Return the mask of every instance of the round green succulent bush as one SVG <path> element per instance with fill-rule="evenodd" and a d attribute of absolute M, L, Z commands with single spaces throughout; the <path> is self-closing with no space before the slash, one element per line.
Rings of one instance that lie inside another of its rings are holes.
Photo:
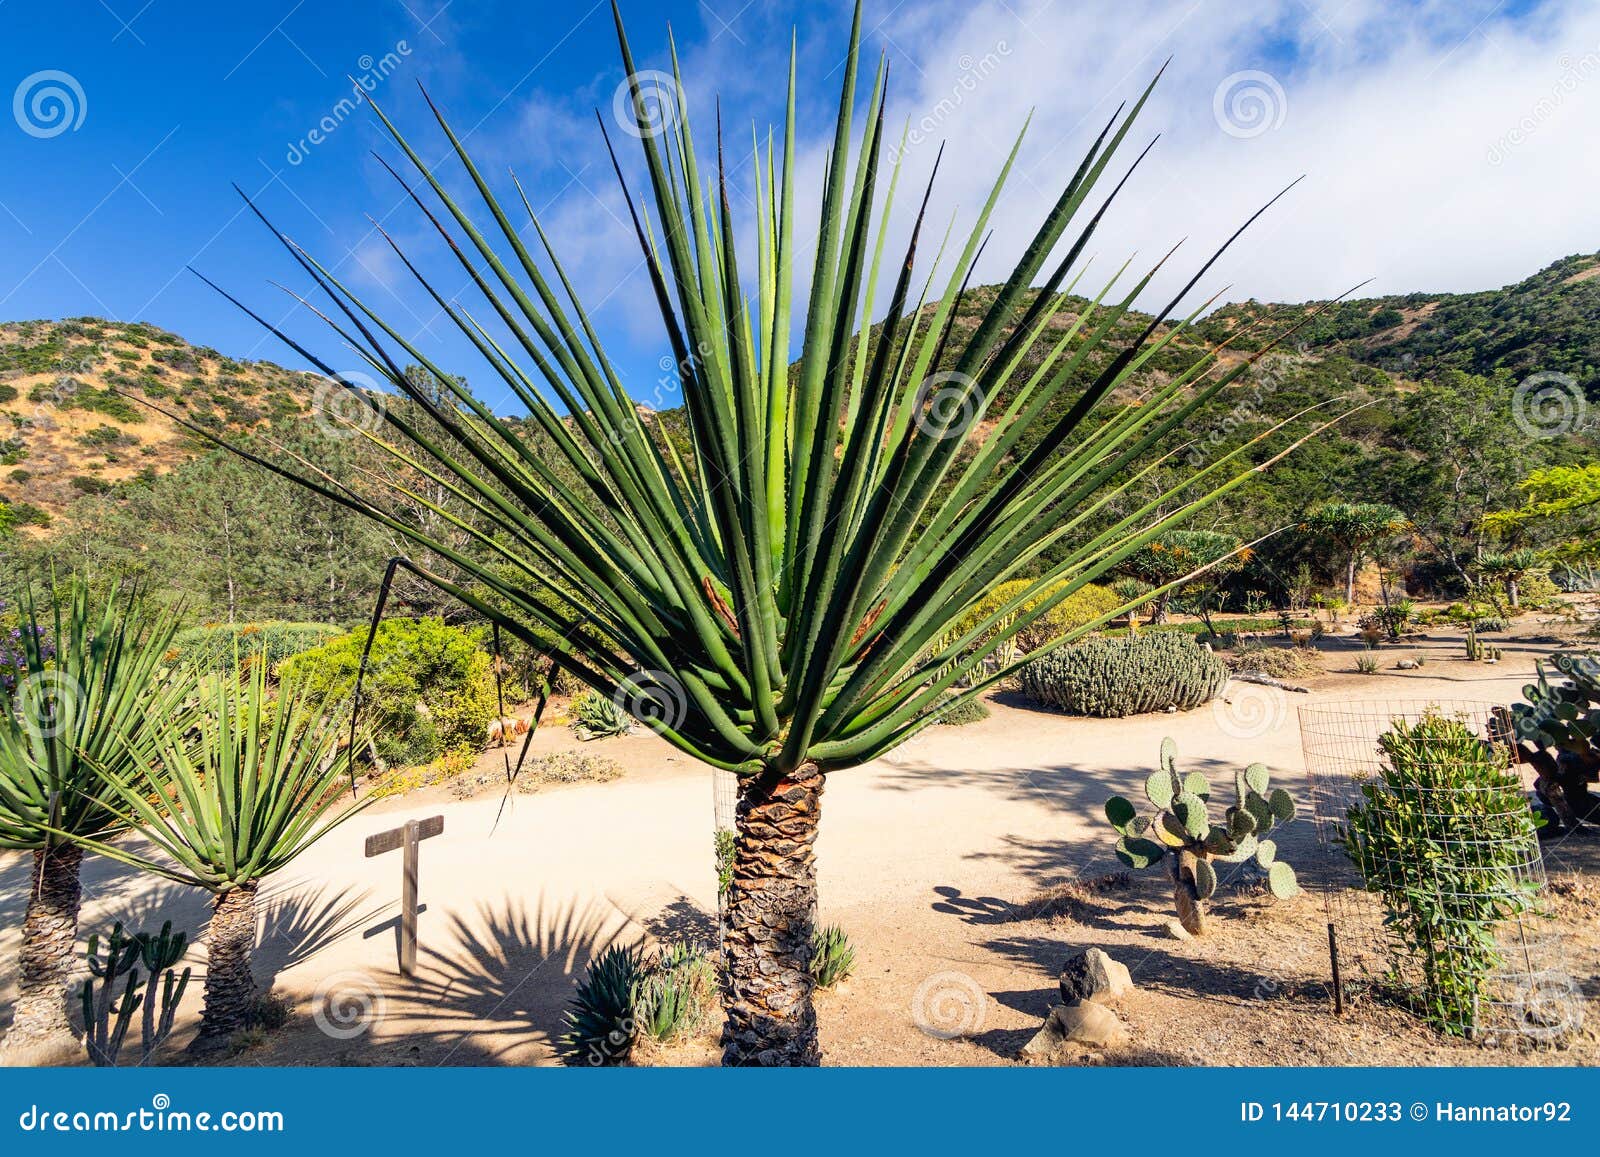
<path fill-rule="evenodd" d="M 1020 681 L 1023 694 L 1039 703 L 1072 713 L 1102 717 L 1120 717 L 1169 709 L 1190 710 L 1212 700 L 1227 681 L 1227 669 L 1213 653 L 1182 632 L 1163 632 L 1122 638 L 1093 639 L 1061 649 L 1021 668 Z"/>

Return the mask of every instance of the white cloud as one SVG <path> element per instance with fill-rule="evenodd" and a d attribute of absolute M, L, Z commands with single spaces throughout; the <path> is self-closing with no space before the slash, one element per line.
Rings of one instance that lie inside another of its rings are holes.
<path fill-rule="evenodd" d="M 1186 271 L 1273 193 L 1302 172 L 1306 178 L 1217 268 L 1208 288 L 1234 283 L 1230 296 L 1293 300 L 1329 296 L 1371 276 L 1371 292 L 1479 289 L 1517 280 L 1559 256 L 1600 247 L 1589 204 L 1600 170 L 1592 129 L 1600 120 L 1600 5 L 1556 2 L 1516 22 L 1492 17 L 1493 3 L 1423 4 L 1407 11 L 1366 0 L 1325 4 L 1240 0 L 1224 5 L 1168 0 L 1023 4 L 979 1 L 952 23 L 931 23 L 926 10 L 883 28 L 895 49 L 915 56 L 915 83 L 896 102 L 896 112 L 919 117 L 951 100 L 976 62 L 995 54 L 1001 65 L 961 98 L 939 129 L 949 137 L 939 200 L 977 206 L 1016 125 L 1035 107 L 1033 125 L 984 264 L 993 278 L 1019 251 L 1116 101 L 1133 96 L 1169 52 L 1175 58 L 1128 144 L 1138 147 L 1157 129 L 1164 135 L 1093 246 L 1118 261 L 1134 248 L 1153 257 L 1181 236 L 1193 238 L 1177 268 Z M 1247 69 L 1266 73 L 1282 88 L 1281 123 L 1256 135 L 1229 134 L 1215 118 L 1213 97 L 1224 78 Z"/>

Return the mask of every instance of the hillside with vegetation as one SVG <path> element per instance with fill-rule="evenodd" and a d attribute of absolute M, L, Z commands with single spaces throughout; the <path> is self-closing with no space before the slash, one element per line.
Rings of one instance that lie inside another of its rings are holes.
<path fill-rule="evenodd" d="M 1320 354 L 1340 354 L 1406 378 L 1431 379 L 1451 369 L 1483 376 L 1503 372 L 1518 378 L 1538 372 L 1564 373 L 1591 387 L 1600 373 L 1600 253 L 1568 256 L 1518 283 L 1496 290 L 1458 294 L 1416 293 L 1350 300 L 1327 309 L 1308 323 L 1295 340 Z M 1299 320 L 1327 303 L 1311 302 L 1298 307 L 1247 302 L 1223 307 L 1209 315 L 1198 331 L 1216 341 L 1262 319 Z M 1253 348 L 1247 338 L 1241 348 Z"/>
<path fill-rule="evenodd" d="M 1538 370 L 1555 370 L 1592 384 L 1600 352 L 1600 256 L 1568 257 L 1506 289 L 1469 294 L 1416 294 L 1330 303 L 1228 305 L 1170 337 L 1108 400 L 1108 409 L 1137 403 L 1219 345 L 1219 365 L 1246 371 L 1167 444 L 1168 460 L 1098 514 L 1102 524 L 1159 492 L 1177 474 L 1244 446 L 1242 461 L 1261 461 L 1283 448 L 1287 436 L 1264 437 L 1276 424 L 1317 406 L 1346 417 L 1198 518 L 1194 527 L 1248 541 L 1276 531 L 1225 584 L 1233 606 L 1271 606 L 1311 583 L 1339 584 L 1343 562 L 1301 526 L 1329 500 L 1392 504 L 1405 514 L 1410 529 L 1391 560 L 1417 591 L 1458 594 L 1481 556 L 1497 547 L 1485 516 L 1518 504 L 1520 482 L 1539 469 L 1578 465 L 1596 455 L 1585 429 L 1532 438 L 1516 424 L 1511 399 L 1518 379 Z M 391 476 L 396 465 L 361 439 L 331 438 L 313 411 L 320 376 L 226 356 L 154 327 L 88 319 L 0 324 L 0 408 L 9 419 L 0 474 L 0 525 L 10 565 L 31 568 L 60 564 L 105 574 L 130 572 L 186 607 L 194 621 L 288 620 L 354 623 L 368 612 L 386 560 L 400 551 L 392 535 L 215 447 L 139 401 L 147 400 L 268 456 L 298 455 L 353 485 Z M 1106 305 L 1063 296 L 1043 332 L 965 435 L 975 447 L 1054 344 L 1110 317 Z M 1112 321 L 1112 340 L 1069 369 L 1074 386 L 1085 386 L 1152 321 L 1131 310 Z M 950 320 L 950 348 L 960 348 L 994 299 L 996 287 L 969 288 Z M 681 411 L 662 411 L 651 425 L 690 458 Z M 402 579 L 400 593 L 415 608 L 441 605 L 426 589 Z M 1069 387 L 1036 425 L 1041 433 L 1078 395 Z M 420 500 L 414 518 L 441 520 Z M 925 306 L 918 325 L 932 325 L 935 307 Z"/>
<path fill-rule="evenodd" d="M 261 361 L 239 361 L 148 324 L 114 322 L 88 317 L 57 322 L 31 321 L 0 324 L 0 494 L 13 524 L 40 533 L 84 495 L 101 494 L 165 474 L 207 452 L 207 443 L 141 401 L 150 401 L 218 434 L 237 438 L 277 421 L 295 420 L 309 414 L 317 377 Z"/>

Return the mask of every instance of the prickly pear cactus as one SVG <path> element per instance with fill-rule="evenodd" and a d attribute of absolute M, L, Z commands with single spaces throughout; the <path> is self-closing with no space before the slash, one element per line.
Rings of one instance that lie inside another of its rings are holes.
<path fill-rule="evenodd" d="M 1106 817 L 1118 834 L 1117 857 L 1132 869 L 1144 869 L 1166 860 L 1174 885 L 1174 898 L 1181 924 L 1193 935 L 1206 931 L 1206 905 L 1218 887 L 1217 863 L 1241 863 L 1253 859 L 1265 873 L 1272 894 L 1286 900 L 1300 891 L 1292 866 L 1277 859 L 1277 846 L 1266 834 L 1295 818 L 1296 807 L 1287 790 L 1271 787 L 1269 769 L 1257 762 L 1235 773 L 1235 803 L 1223 811 L 1218 823 L 1210 817 L 1210 785 L 1201 773 L 1183 774 L 1178 767 L 1175 741 L 1170 736 L 1162 740 L 1159 768 L 1145 782 L 1145 796 L 1156 811 L 1143 817 L 1136 806 L 1123 796 L 1114 796 L 1105 803 Z"/>

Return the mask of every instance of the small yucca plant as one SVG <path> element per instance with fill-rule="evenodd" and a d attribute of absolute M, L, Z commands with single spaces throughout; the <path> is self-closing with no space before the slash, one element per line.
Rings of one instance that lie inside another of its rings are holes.
<path fill-rule="evenodd" d="M 813 939 L 813 947 L 809 970 L 818 988 L 829 989 L 849 977 L 855 969 L 855 951 L 843 929 L 835 924 L 817 929 Z"/>
<path fill-rule="evenodd" d="M 186 718 L 162 664 L 176 629 L 174 616 L 155 612 L 130 588 L 116 589 L 98 599 L 81 579 L 65 591 L 50 591 L 43 605 L 26 589 L 20 597 L 14 656 L 0 685 L 0 848 L 32 851 L 34 862 L 22 932 L 21 958 L 13 1019 L 0 1053 L 32 1052 L 37 1060 L 79 1051 L 67 1013 L 66 996 L 80 908 L 80 837 L 105 837 L 119 829 L 123 820 L 107 798 L 103 774 L 137 779 L 139 767 L 124 743 L 160 717 Z"/>
<path fill-rule="evenodd" d="M 601 1067 L 620 1065 L 630 1057 L 640 1032 L 640 1023 L 635 1011 L 636 994 L 646 971 L 643 950 L 639 945 L 623 946 L 612 945 L 591 963 L 565 1015 L 567 1030 L 560 1038 L 568 1065 Z"/>
<path fill-rule="evenodd" d="M 249 963 L 256 933 L 256 898 L 260 881 L 289 864 L 325 834 L 370 801 L 351 799 L 347 719 L 291 682 L 271 694 L 266 664 L 254 664 L 248 673 L 209 676 L 193 689 L 198 708 L 193 715 L 163 714 L 127 741 L 140 773 L 103 772 L 105 806 L 122 824 L 136 828 L 164 857 L 154 859 L 131 846 L 82 837 L 76 842 L 146 871 L 210 891 L 215 899 L 207 939 L 207 960 L 201 1028 L 190 1049 L 201 1053 L 224 1047 L 237 1031 L 250 1026 L 257 992 Z M 364 750 L 366 737 L 358 731 L 355 749 Z"/>

